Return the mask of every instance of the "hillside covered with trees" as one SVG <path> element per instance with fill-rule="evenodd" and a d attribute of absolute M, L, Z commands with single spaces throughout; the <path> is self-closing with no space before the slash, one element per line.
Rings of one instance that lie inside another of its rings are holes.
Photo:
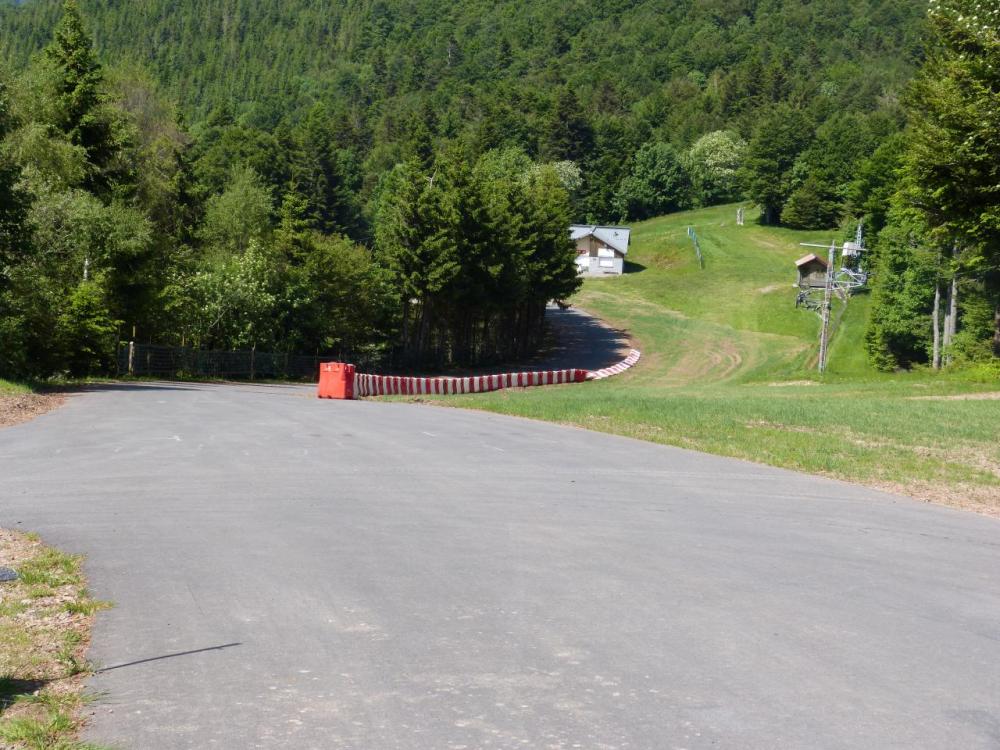
<path fill-rule="evenodd" d="M 950 358 L 961 328 L 975 340 L 967 356 L 988 356 L 995 294 L 989 262 L 968 248 L 942 259 L 933 281 L 922 268 L 926 251 L 911 249 L 920 228 L 901 191 L 903 166 L 929 163 L 914 151 L 921 109 L 918 80 L 938 80 L 937 53 L 948 34 L 913 1 L 705 0 L 701 2 L 463 2 L 384 0 L 193 0 L 81 1 L 25 0 L 0 6 L 0 136 L 4 144 L 0 191 L 7 190 L 0 242 L 5 270 L 0 285 L 1 369 L 9 373 L 87 372 L 107 365 L 107 341 L 123 337 L 164 343 L 324 352 L 383 351 L 399 362 L 468 363 L 522 356 L 541 341 L 543 302 L 573 293 L 572 249 L 560 229 L 571 221 L 636 221 L 671 211 L 748 197 L 761 206 L 763 222 L 825 229 L 863 217 L 871 240 L 889 224 L 873 263 L 908 272 L 913 284 L 879 288 L 869 343 L 873 358 L 884 368 L 932 361 L 931 300 L 950 295 L 950 268 L 966 261 L 947 335 Z"/>
<path fill-rule="evenodd" d="M 781 144 L 798 174 L 783 174 L 762 198 L 778 209 L 801 182 L 829 187 L 826 203 L 843 204 L 850 167 L 902 123 L 898 98 L 918 59 L 923 8 L 911 0 L 817 0 L 731 0 L 648 2 L 541 0 L 505 2 L 426 0 L 289 0 L 280 4 L 258 0 L 140 0 L 131 3 L 81 0 L 103 62 L 150 77 L 184 117 L 194 135 L 225 165 L 245 156 L 214 142 L 223 128 L 239 127 L 227 140 L 251 141 L 271 183 L 288 181 L 268 160 L 283 150 L 290 131 L 318 111 L 344 157 L 342 180 L 365 207 L 379 178 L 422 139 L 434 144 L 459 139 L 478 152 L 512 145 L 543 161 L 573 160 L 585 176 L 575 200 L 576 218 L 593 222 L 643 218 L 679 207 L 708 203 L 738 195 L 725 170 L 738 162 L 746 140 L 759 151 L 767 118 L 788 120 L 787 105 L 795 110 L 793 143 Z M 0 10 L 0 48 L 16 68 L 47 43 L 60 12 L 59 0 L 29 0 Z M 804 195 L 797 201 L 797 221 L 829 220 L 833 206 L 811 211 Z M 713 133 L 698 146 L 692 170 L 676 168 L 698 140 Z M 759 180 L 771 182 L 771 174 L 762 168 Z"/>

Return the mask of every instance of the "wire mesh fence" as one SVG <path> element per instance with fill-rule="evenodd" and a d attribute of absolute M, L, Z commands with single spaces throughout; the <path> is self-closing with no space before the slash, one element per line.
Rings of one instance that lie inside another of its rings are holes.
<path fill-rule="evenodd" d="M 318 377 L 319 363 L 333 360 L 357 362 L 358 357 L 339 355 L 308 355 L 250 350 L 237 351 L 205 350 L 128 342 L 120 342 L 117 353 L 117 366 L 119 374 L 165 378 L 194 377 L 229 379 L 277 379 L 314 380 Z"/>
<path fill-rule="evenodd" d="M 703 255 L 698 238 L 694 228 L 689 226 L 687 230 L 688 237 L 692 240 L 699 265 L 702 270 L 705 266 Z"/>

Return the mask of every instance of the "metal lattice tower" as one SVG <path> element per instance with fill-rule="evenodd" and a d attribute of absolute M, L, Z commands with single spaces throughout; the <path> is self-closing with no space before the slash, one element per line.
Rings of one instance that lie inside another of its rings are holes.
<path fill-rule="evenodd" d="M 827 364 L 830 337 L 832 297 L 836 293 L 846 304 L 851 294 L 867 284 L 868 274 L 860 269 L 860 255 L 866 249 L 863 245 L 863 224 L 859 222 L 853 242 L 846 242 L 840 247 L 833 241 L 829 246 L 812 243 L 799 243 L 806 247 L 819 247 L 828 249 L 828 256 L 825 283 L 822 289 L 816 288 L 800 289 L 796 301 L 796 306 L 801 306 L 817 312 L 821 318 L 820 345 L 818 364 L 818 372 L 824 372 Z M 840 255 L 840 263 L 838 268 L 837 259 L 838 251 Z"/>

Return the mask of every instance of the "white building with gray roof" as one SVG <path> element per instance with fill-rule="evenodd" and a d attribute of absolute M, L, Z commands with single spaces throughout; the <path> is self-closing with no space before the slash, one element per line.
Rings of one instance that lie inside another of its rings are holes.
<path fill-rule="evenodd" d="M 625 257 L 627 255 L 630 238 L 630 228 L 619 226 L 581 225 L 571 225 L 570 230 L 572 240 L 576 243 L 577 253 L 576 263 L 580 274 L 592 276 L 619 275 L 623 274 Z"/>

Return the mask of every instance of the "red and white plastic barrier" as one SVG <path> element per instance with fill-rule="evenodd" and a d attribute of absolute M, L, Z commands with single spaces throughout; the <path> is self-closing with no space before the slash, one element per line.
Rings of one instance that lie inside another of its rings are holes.
<path fill-rule="evenodd" d="M 448 395 L 486 392 L 515 387 L 525 387 L 582 382 L 588 377 L 588 371 L 580 369 L 526 372 L 464 377 L 411 377 L 374 375 L 359 373 L 355 376 L 355 396 L 412 395 Z"/>
<path fill-rule="evenodd" d="M 588 372 L 587 380 L 597 380 L 602 379 L 619 374 L 632 367 L 639 361 L 641 354 L 639 350 L 633 349 L 623 361 L 610 367 L 595 371 Z"/>
<path fill-rule="evenodd" d="M 571 369 L 510 373 L 464 377 L 410 377 L 356 373 L 353 366 L 339 363 L 322 363 L 318 394 L 320 398 L 350 399 L 360 397 L 394 395 L 447 395 L 488 392 L 509 388 L 528 387 L 571 383 L 602 379 L 621 373 L 633 366 L 640 358 L 639 350 L 632 350 L 627 358 L 614 366 L 596 371 L 589 371 L 582 369 Z"/>

